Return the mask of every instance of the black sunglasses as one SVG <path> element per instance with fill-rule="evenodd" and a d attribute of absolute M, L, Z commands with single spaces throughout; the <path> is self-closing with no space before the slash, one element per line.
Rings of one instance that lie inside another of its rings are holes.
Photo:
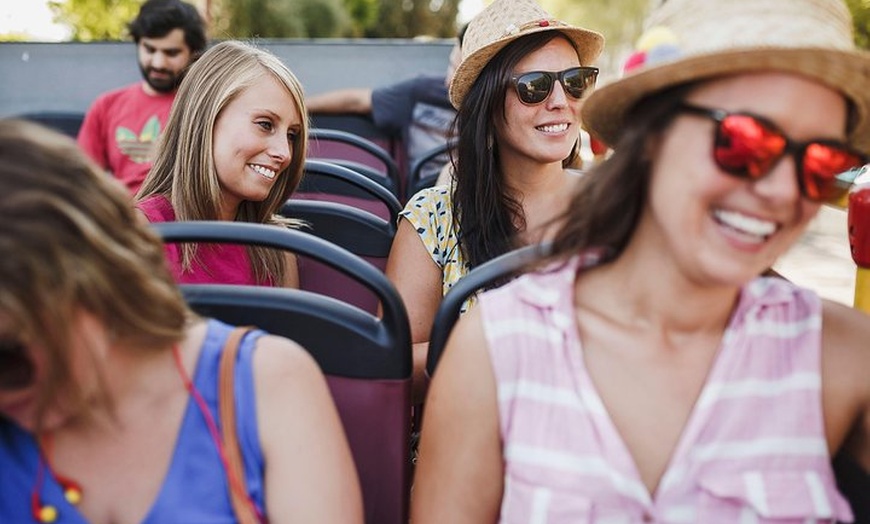
<path fill-rule="evenodd" d="M 535 105 L 543 102 L 549 97 L 556 82 L 559 81 L 568 95 L 576 99 L 580 99 L 588 89 L 594 86 L 599 72 L 597 67 L 580 66 L 567 69 L 561 72 L 533 71 L 511 77 L 511 81 L 515 88 L 520 101 L 528 105 Z"/>
<path fill-rule="evenodd" d="M 684 103 L 679 107 L 680 111 L 710 118 L 717 124 L 714 136 L 713 155 L 715 163 L 722 171 L 738 177 L 755 180 L 764 177 L 787 154 L 791 154 L 795 160 L 797 176 L 801 194 L 809 200 L 820 202 L 833 202 L 844 196 L 849 190 L 863 165 L 869 160 L 865 155 L 840 141 L 828 139 L 818 139 L 802 142 L 793 141 L 776 125 L 763 117 L 744 112 L 732 112 Z"/>
<path fill-rule="evenodd" d="M 14 341 L 6 340 L 0 340 L 0 391 L 9 391 L 23 388 L 29 386 L 32 382 L 34 378 L 34 365 L 23 344 Z"/>

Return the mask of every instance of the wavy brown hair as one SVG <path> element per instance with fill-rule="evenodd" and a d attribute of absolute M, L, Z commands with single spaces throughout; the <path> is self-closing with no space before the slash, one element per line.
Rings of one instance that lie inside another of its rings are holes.
<path fill-rule="evenodd" d="M 563 224 L 555 236 L 549 258 L 563 258 L 590 249 L 601 249 L 603 254 L 602 262 L 615 259 L 622 253 L 634 233 L 648 194 L 655 142 L 676 116 L 678 107 L 694 85 L 683 85 L 650 96 L 637 103 L 626 118 L 626 123 L 610 157 L 584 175 L 578 183 L 578 188 L 564 213 L 556 219 Z"/>
<path fill-rule="evenodd" d="M 39 125 L 15 120 L 0 121 L 0 250 L 0 339 L 36 344 L 46 350 L 47 374 L 38 397 L 38 420 L 61 390 L 71 405 L 84 405 L 81 389 L 71 381 L 69 343 L 76 318 L 85 310 L 109 328 L 114 340 L 138 351 L 165 349 L 183 338 L 185 326 L 191 315 L 167 267 L 162 243 L 153 231 L 138 220 L 123 187 L 89 160 L 73 140 Z"/>

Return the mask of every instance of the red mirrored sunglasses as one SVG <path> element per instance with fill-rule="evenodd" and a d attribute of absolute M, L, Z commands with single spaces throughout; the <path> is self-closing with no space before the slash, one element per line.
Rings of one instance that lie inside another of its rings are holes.
<path fill-rule="evenodd" d="M 28 386 L 32 383 L 34 376 L 34 365 L 23 344 L 19 342 L 4 340 L 0 340 L 0 391 L 9 391 L 23 388 Z"/>
<path fill-rule="evenodd" d="M 678 110 L 710 118 L 717 124 L 714 137 L 713 156 L 718 167 L 725 172 L 738 177 L 755 180 L 761 178 L 770 172 L 780 159 L 789 153 L 794 157 L 799 186 L 802 195 L 811 201 L 826 202 L 836 201 L 848 192 L 863 165 L 869 161 L 866 156 L 843 142 L 827 139 L 819 139 L 803 142 L 792 141 L 773 123 L 762 117 L 744 112 L 732 112 L 683 103 Z"/>

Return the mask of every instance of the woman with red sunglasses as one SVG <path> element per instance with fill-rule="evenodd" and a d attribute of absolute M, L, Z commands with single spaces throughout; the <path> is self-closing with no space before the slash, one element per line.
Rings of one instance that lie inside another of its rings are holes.
<path fill-rule="evenodd" d="M 72 140 L 35 124 L 7 120 L 0 123 L 0 322 L 0 523 L 114 523 L 235 522 L 230 490 L 250 513 L 276 522 L 362 522 L 362 503 L 351 454 L 324 379 L 313 359 L 294 342 L 257 331 L 248 332 L 237 346 L 233 396 L 236 403 L 235 430 L 243 463 L 240 475 L 226 467 L 227 447 L 219 434 L 218 377 L 220 357 L 233 328 L 218 321 L 197 317 L 187 307 L 169 271 L 159 237 L 138 219 L 125 189 L 90 161 Z"/>
<path fill-rule="evenodd" d="M 654 38 L 624 77 L 594 91 L 581 113 L 587 130 L 614 148 L 613 156 L 582 178 L 553 241 L 551 256 L 535 271 L 478 297 L 478 305 L 458 322 L 435 374 L 427 401 L 412 508 L 413 522 L 641 522 L 696 523 L 852 521 L 855 515 L 837 486 L 831 458 L 840 451 L 870 471 L 870 319 L 858 311 L 826 300 L 783 279 L 758 276 L 793 245 L 823 204 L 846 194 L 870 146 L 870 56 L 854 49 L 850 14 L 842 0 L 660 0 L 646 24 Z"/>
<path fill-rule="evenodd" d="M 457 142 L 453 158 L 453 184 L 425 189 L 410 198 L 401 216 L 386 271 L 403 298 L 408 311 L 414 345 L 414 389 L 417 400 L 422 400 L 426 382 L 424 372 L 429 336 L 436 310 L 443 295 L 469 270 L 508 251 L 549 238 L 554 230 L 549 222 L 564 208 L 579 177 L 569 167 L 575 158 L 579 143 L 581 98 L 593 88 L 599 70 L 591 65 L 603 49 L 603 37 L 595 32 L 556 20 L 533 0 L 496 0 L 468 24 L 463 40 L 462 59 L 451 81 L 450 99 L 458 111 L 455 122 Z"/>

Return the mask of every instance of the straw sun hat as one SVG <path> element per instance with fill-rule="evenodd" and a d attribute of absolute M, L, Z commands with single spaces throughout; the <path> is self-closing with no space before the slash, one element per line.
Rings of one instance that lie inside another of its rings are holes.
<path fill-rule="evenodd" d="M 854 105 L 855 122 L 849 138 L 855 146 L 865 151 L 870 150 L 870 53 L 856 50 L 853 42 L 851 16 L 842 0 L 658 0 L 658 6 L 650 15 L 646 23 L 647 32 L 639 42 L 640 51 L 630 57 L 625 76 L 594 91 L 585 102 L 581 112 L 584 126 L 589 132 L 606 143 L 614 145 L 620 134 L 628 111 L 644 97 L 666 88 L 723 75 L 772 70 L 801 74 L 844 93 Z"/>
<path fill-rule="evenodd" d="M 526 35 L 547 31 L 559 31 L 572 41 L 578 51 L 581 65 L 590 65 L 600 54 L 604 46 L 604 38 L 599 33 L 567 24 L 554 18 L 533 0 L 495 0 L 469 22 L 463 40 L 462 52 L 463 58 L 454 74 L 449 91 L 451 103 L 458 108 L 480 73 L 492 57 L 511 42 Z"/>

